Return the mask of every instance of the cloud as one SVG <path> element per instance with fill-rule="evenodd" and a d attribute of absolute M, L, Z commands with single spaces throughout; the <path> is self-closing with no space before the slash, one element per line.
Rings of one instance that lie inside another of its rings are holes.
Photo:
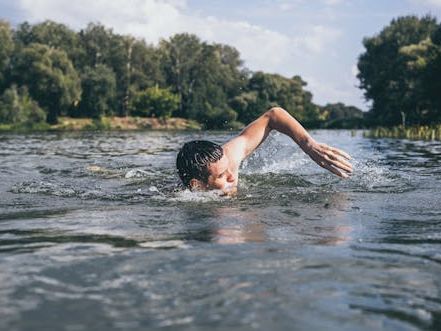
<path fill-rule="evenodd" d="M 328 27 L 320 25 L 316 25 L 311 28 L 311 32 L 305 36 L 302 40 L 307 49 L 313 52 L 318 53 L 322 52 L 328 45 L 335 42 L 342 34 L 340 30 L 332 27 Z"/>
<path fill-rule="evenodd" d="M 327 44 L 334 41 L 340 34 L 338 30 L 321 26 L 314 26 L 306 36 L 291 36 L 242 21 L 231 21 L 210 17 L 186 14 L 188 7 L 186 0 L 170 0 L 166 1 L 152 0 L 97 0 L 93 1 L 85 0 L 70 1 L 62 0 L 19 0 L 19 4 L 26 13 L 27 19 L 33 22 L 49 19 L 62 22 L 76 29 L 83 28 L 88 22 L 99 22 L 114 29 L 117 33 L 131 34 L 145 39 L 150 42 L 156 43 L 160 38 L 167 38 L 176 33 L 183 32 L 193 33 L 205 40 L 227 43 L 239 49 L 248 66 L 252 69 L 275 71 L 295 53 L 319 53 L 323 51 Z"/>
<path fill-rule="evenodd" d="M 308 82 L 308 89 L 315 91 L 314 92 L 314 102 L 323 105 L 327 103 L 332 103 L 343 102 L 350 105 L 354 105 L 363 109 L 365 109 L 367 105 L 363 100 L 363 92 L 359 89 L 354 88 L 358 85 L 358 81 L 355 76 L 358 72 L 355 65 L 340 73 L 340 77 L 333 77 L 325 80 L 315 78 L 317 77 L 307 75 L 303 78 Z"/>
<path fill-rule="evenodd" d="M 323 2 L 327 5 L 331 6 L 338 5 L 344 2 L 344 0 L 323 0 Z"/>
<path fill-rule="evenodd" d="M 165 1 L 143 0 L 129 0 L 125 1 L 119 0 L 108 1 L 104 0 L 96 0 L 92 1 L 84 0 L 70 1 L 62 0 L 58 1 L 54 0 L 18 0 L 19 4 L 21 8 L 26 14 L 27 19 L 34 22 L 50 19 L 58 22 L 62 22 L 76 29 L 83 27 L 90 22 L 100 22 L 105 25 L 113 28 L 120 33 L 129 33 L 136 34 L 140 37 L 144 37 L 150 41 L 156 40 L 163 35 L 169 35 L 175 31 L 179 24 L 180 10 L 185 5 L 185 1 Z"/>
<path fill-rule="evenodd" d="M 431 6 L 437 7 L 441 7 L 441 0 L 412 0 L 413 3 L 426 5 Z"/>
<path fill-rule="evenodd" d="M 305 0 L 278 0 L 270 2 L 277 7 L 282 10 L 290 10 L 298 8 L 303 5 L 308 4 L 309 1 Z M 346 0 L 321 0 L 322 3 L 327 6 L 335 6 L 340 4 L 344 2 Z"/>
<path fill-rule="evenodd" d="M 274 6 L 280 10 L 285 11 L 289 11 L 298 8 L 306 2 L 306 0 L 277 0 L 275 1 L 267 2 L 267 6 L 269 4 L 272 6 Z"/>
<path fill-rule="evenodd" d="M 351 72 L 354 77 L 357 77 L 358 73 L 359 75 L 359 70 L 357 64 L 353 64 L 351 68 Z"/>

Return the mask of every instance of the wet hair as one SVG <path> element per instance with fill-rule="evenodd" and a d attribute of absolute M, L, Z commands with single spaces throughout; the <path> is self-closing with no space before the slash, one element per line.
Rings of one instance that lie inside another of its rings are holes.
<path fill-rule="evenodd" d="M 190 187 L 190 183 L 191 179 L 195 179 L 200 180 L 205 183 L 208 181 L 209 174 L 208 169 L 209 164 L 219 161 L 223 155 L 223 150 L 221 146 L 210 141 L 200 140 L 196 140 L 185 143 L 177 155 L 176 164 L 179 176 L 186 187 Z"/>

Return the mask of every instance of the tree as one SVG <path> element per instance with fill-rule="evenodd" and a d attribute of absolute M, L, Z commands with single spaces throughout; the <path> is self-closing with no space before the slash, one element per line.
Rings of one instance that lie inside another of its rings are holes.
<path fill-rule="evenodd" d="M 151 51 L 143 41 L 137 41 L 133 36 L 115 34 L 112 29 L 108 29 L 99 24 L 89 24 L 86 29 L 80 31 L 80 39 L 86 54 L 85 63 L 91 67 L 101 64 L 105 65 L 112 69 L 116 76 L 116 101 L 113 108 L 113 112 L 121 116 L 127 116 L 131 95 L 137 91 L 156 84 L 153 80 L 160 76 L 159 63 L 155 63 L 159 56 L 154 57 Z M 155 74 L 156 78 L 150 77 L 146 77 L 150 72 Z M 153 63 L 155 67 L 150 69 L 149 65 Z"/>
<path fill-rule="evenodd" d="M 5 90 L 0 99 L 0 123 L 5 124 L 11 124 L 21 126 L 31 127 L 36 124 L 44 122 L 46 118 L 46 114 L 39 106 L 29 95 L 27 89 L 23 87 L 18 89 L 14 84 L 13 86 Z"/>
<path fill-rule="evenodd" d="M 51 124 L 57 123 L 57 119 L 60 114 L 65 114 L 70 106 L 75 102 L 79 101 L 81 92 L 80 81 L 79 77 L 67 55 L 64 51 L 58 49 L 54 49 L 42 44 L 31 44 L 24 48 L 13 57 L 13 78 L 16 83 L 21 86 L 28 86 L 30 96 L 38 102 L 41 107 L 47 112 L 47 122 Z"/>
<path fill-rule="evenodd" d="M 409 107 L 405 113 L 406 121 L 410 123 L 425 124 L 430 124 L 436 112 L 434 108 L 433 98 L 430 94 L 430 84 L 437 81 L 436 76 L 432 81 L 431 74 L 433 68 L 430 68 L 429 64 L 434 61 L 435 46 L 429 37 L 419 43 L 401 47 L 399 53 L 403 58 L 407 69 L 406 82 L 406 91 L 402 94 L 406 99 L 404 100 Z"/>
<path fill-rule="evenodd" d="M 137 40 L 133 42 L 131 60 L 130 83 L 130 88 L 133 94 L 138 91 L 142 91 L 150 87 L 153 87 L 157 85 L 161 87 L 165 87 L 164 77 L 160 65 L 160 52 L 152 46 L 147 44 L 142 40 Z"/>
<path fill-rule="evenodd" d="M 145 91 L 141 91 L 136 94 L 133 99 L 131 107 L 131 112 L 133 115 L 145 117 L 154 116 L 152 117 L 169 118 L 172 113 L 178 109 L 179 101 L 179 97 L 171 92 L 167 89 L 162 89 L 156 86 L 156 87 L 147 88 Z"/>
<path fill-rule="evenodd" d="M 422 100 L 419 96 L 421 92 L 420 87 L 421 73 L 409 64 L 409 56 L 413 52 L 408 48 L 418 44 L 428 39 L 437 27 L 436 19 L 429 16 L 421 18 L 414 16 L 406 16 L 394 20 L 377 35 L 373 37 L 364 39 L 363 43 L 366 51 L 360 55 L 358 63 L 360 87 L 365 90 L 365 98 L 372 102 L 371 118 L 375 119 L 377 124 L 390 125 L 401 124 L 405 118 L 411 123 L 417 123 L 421 118 Z"/>
<path fill-rule="evenodd" d="M 431 120 L 436 123 L 441 123 L 441 79 L 440 81 L 441 73 L 441 24 L 439 24 L 437 30 L 433 33 L 431 38 L 432 42 L 431 46 L 428 48 L 426 57 L 427 59 L 427 64 L 424 69 L 424 76 L 423 89 L 426 93 L 427 99 L 430 100 L 432 106 L 428 115 Z"/>
<path fill-rule="evenodd" d="M 222 63 L 222 52 L 224 48 L 222 45 L 208 45 L 204 43 L 200 55 L 199 65 L 194 70 L 194 76 L 196 79 L 190 99 L 190 117 L 200 122 L 207 128 L 224 128 L 229 126 L 229 123 L 235 121 L 237 117 L 237 113 L 229 107 L 229 94 L 235 83 L 229 66 Z"/>
<path fill-rule="evenodd" d="M 364 115 L 363 111 L 353 106 L 346 106 L 345 104 L 338 102 L 340 103 L 329 103 L 322 107 L 322 113 L 323 121 L 321 127 L 328 128 L 359 128 L 363 127 L 363 123 Z"/>
<path fill-rule="evenodd" d="M 237 96 L 246 86 L 248 82 L 249 71 L 243 67 L 243 61 L 240 57 L 240 54 L 238 50 L 228 45 L 218 44 L 214 44 L 215 56 L 218 62 L 219 74 L 218 78 L 223 87 L 223 88 L 226 93 L 229 100 Z"/>
<path fill-rule="evenodd" d="M 63 50 L 68 56 L 76 68 L 80 68 L 81 67 L 84 54 L 80 44 L 80 40 L 78 34 L 63 24 L 48 20 L 38 24 L 31 25 L 27 22 L 20 24 L 15 32 L 15 40 L 20 46 L 25 47 L 33 43 L 37 43 L 46 45 L 52 48 Z"/>
<path fill-rule="evenodd" d="M 298 75 L 290 79 L 276 74 L 269 74 L 261 72 L 256 72 L 250 79 L 248 85 L 243 93 L 235 98 L 232 104 L 233 108 L 237 110 L 239 114 L 239 120 L 245 123 L 252 121 L 270 107 L 277 106 L 283 107 L 292 115 L 301 120 L 307 120 L 312 122 L 318 120 L 319 110 L 317 106 L 312 103 L 312 94 L 302 88 L 307 85 Z"/>
<path fill-rule="evenodd" d="M 162 41 L 160 45 L 161 62 L 167 86 L 172 86 L 172 91 L 178 95 L 180 99 L 179 110 L 173 115 L 193 119 L 202 123 L 208 128 L 221 128 L 236 120 L 237 115 L 230 105 L 233 99 L 246 84 L 246 72 L 241 68 L 242 64 L 239 54 L 235 49 L 229 46 L 220 44 L 208 44 L 199 40 L 196 36 L 187 34 L 178 34 L 166 41 Z"/>
<path fill-rule="evenodd" d="M 82 92 L 80 106 L 80 115 L 95 118 L 99 118 L 106 114 L 110 114 L 115 97 L 116 87 L 116 81 L 114 72 L 106 66 L 101 64 L 99 64 L 94 67 L 86 67 L 83 74 L 81 76 L 81 82 Z"/>
<path fill-rule="evenodd" d="M 192 107 L 191 102 L 194 85 L 197 79 L 196 72 L 203 46 L 199 38 L 194 35 L 185 33 L 172 36 L 168 41 L 162 40 L 160 43 L 159 48 L 161 55 L 161 63 L 167 85 L 172 87 L 172 92 L 178 95 L 180 101 L 179 108 L 175 116 L 186 118 L 191 116 Z"/>
<path fill-rule="evenodd" d="M 12 55 L 14 48 L 14 43 L 12 37 L 12 31 L 10 27 L 9 23 L 0 20 L 0 92 L 2 91 L 5 84 L 5 78 L 6 70 L 8 69 L 11 55 Z"/>
<path fill-rule="evenodd" d="M 204 106 L 204 111 L 200 113 L 198 118 L 198 122 L 202 124 L 205 129 L 236 129 L 241 127 L 243 123 L 236 122 L 238 115 L 234 110 L 226 106 L 218 107 L 212 105 L 207 101 Z"/>
<path fill-rule="evenodd" d="M 117 78 L 116 82 L 117 86 L 117 114 L 120 116 L 127 116 L 128 112 L 130 97 L 131 72 L 132 70 L 132 53 L 135 40 L 132 36 L 127 36 L 117 35 L 113 34 L 110 43 L 110 47 L 107 62 L 114 71 Z"/>
<path fill-rule="evenodd" d="M 86 28 L 81 30 L 78 34 L 81 46 L 84 51 L 84 57 L 82 61 L 82 68 L 93 67 L 99 64 L 103 64 L 108 66 L 112 69 L 111 56 L 111 49 L 112 39 L 114 34 L 112 29 L 108 29 L 101 24 L 97 24 L 89 23 Z"/>

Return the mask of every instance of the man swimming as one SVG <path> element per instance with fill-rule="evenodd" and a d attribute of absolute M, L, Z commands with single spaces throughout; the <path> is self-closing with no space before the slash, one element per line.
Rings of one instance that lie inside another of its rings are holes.
<path fill-rule="evenodd" d="M 225 193 L 232 193 L 237 189 L 240 163 L 246 158 L 264 141 L 272 130 L 278 131 L 292 138 L 306 154 L 319 165 L 342 178 L 347 178 L 353 171 L 349 155 L 343 151 L 315 141 L 295 118 L 282 108 L 273 107 L 249 125 L 238 135 L 221 146 L 210 141 L 198 140 L 188 142 L 182 147 L 177 156 L 176 164 L 179 176 L 186 187 L 192 190 L 220 190 Z"/>

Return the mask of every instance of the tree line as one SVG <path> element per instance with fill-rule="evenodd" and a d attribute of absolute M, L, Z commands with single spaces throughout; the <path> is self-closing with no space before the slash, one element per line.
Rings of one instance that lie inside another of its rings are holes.
<path fill-rule="evenodd" d="M 25 22 L 13 29 L 8 22 L 0 21 L 0 123 L 27 125 L 31 127 L 36 123 L 57 123 L 59 116 L 84 117 L 99 119 L 103 116 L 179 117 L 198 121 L 206 128 L 236 128 L 254 119 L 271 106 L 281 106 L 309 127 L 340 127 L 348 125 L 347 118 L 353 120 L 352 124 L 360 125 L 363 114 L 359 109 L 339 103 L 322 107 L 312 102 L 312 93 L 305 89 L 307 83 L 299 76 L 288 77 L 261 72 L 253 72 L 245 67 L 238 51 L 229 45 L 201 41 L 197 36 L 185 33 L 177 34 L 166 40 L 162 40 L 155 46 L 133 36 L 118 34 L 102 25 L 93 23 L 77 32 L 62 24 L 50 21 L 32 25 Z"/>
<path fill-rule="evenodd" d="M 441 26 L 434 17 L 428 16 L 421 17 L 413 16 L 406 16 L 395 19 L 378 34 L 363 40 L 365 52 L 360 55 L 358 63 L 360 86 L 364 91 L 365 97 L 372 105 L 366 119 L 368 124 L 372 126 L 421 125 L 433 125 L 441 123 Z"/>

